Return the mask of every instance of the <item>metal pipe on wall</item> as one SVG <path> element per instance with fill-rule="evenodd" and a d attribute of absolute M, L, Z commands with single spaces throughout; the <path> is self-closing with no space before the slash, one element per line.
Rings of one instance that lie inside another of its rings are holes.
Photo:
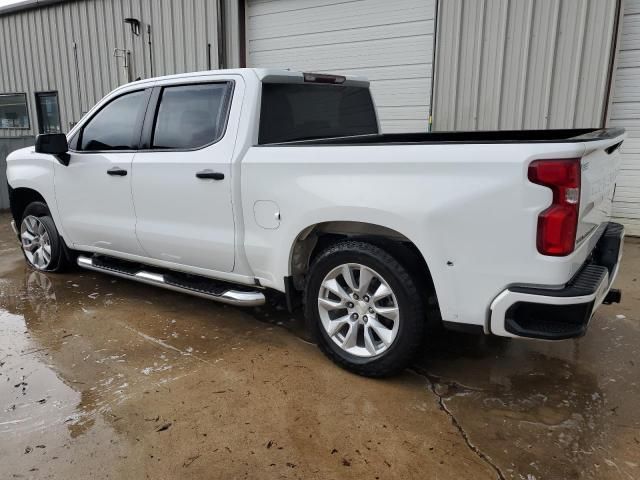
<path fill-rule="evenodd" d="M 225 0 L 217 0 L 217 9 L 218 13 L 217 18 L 217 38 L 218 64 L 218 68 L 222 69 L 226 68 L 227 64 L 226 59 L 226 44 L 225 40 L 226 36 L 226 29 L 225 8 L 224 4 Z"/>

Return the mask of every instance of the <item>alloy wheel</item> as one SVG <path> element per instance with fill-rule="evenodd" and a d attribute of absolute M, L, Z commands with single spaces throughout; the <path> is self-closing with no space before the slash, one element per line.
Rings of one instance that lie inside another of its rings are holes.
<path fill-rule="evenodd" d="M 39 270 L 45 270 L 50 266 L 52 253 L 51 242 L 49 235 L 44 225 L 39 218 L 32 215 L 24 217 L 21 226 L 20 237 L 23 251 L 30 264 Z"/>
<path fill-rule="evenodd" d="M 364 265 L 356 263 L 348 263 L 336 267 L 327 274 L 322 282 L 318 297 L 318 306 L 321 323 L 329 338 L 347 353 L 360 357 L 374 357 L 386 351 L 393 343 L 397 335 L 400 321 L 400 312 L 396 296 L 387 281 L 376 271 Z"/>

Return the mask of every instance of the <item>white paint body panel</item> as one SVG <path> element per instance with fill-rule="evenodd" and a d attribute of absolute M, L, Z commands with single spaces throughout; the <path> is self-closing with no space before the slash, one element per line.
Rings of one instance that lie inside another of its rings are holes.
<path fill-rule="evenodd" d="M 74 248 L 97 247 L 117 252 L 144 255 L 136 236 L 135 231 L 136 218 L 131 191 L 131 167 L 134 154 L 130 152 L 114 153 L 71 153 L 70 163 L 67 167 L 57 162 L 53 162 L 57 205 L 63 227 Z M 107 174 L 107 170 L 117 167 L 128 171 L 127 176 L 112 176 Z"/>
<path fill-rule="evenodd" d="M 595 238 L 589 237 L 569 256 L 559 258 L 540 255 L 536 247 L 537 216 L 551 203 L 551 190 L 530 183 L 527 179 L 527 165 L 535 158 L 568 158 L 581 156 L 585 146 L 579 144 L 554 144 L 347 146 L 251 147 L 243 161 L 242 191 L 244 209 L 250 208 L 256 199 L 271 198 L 281 207 L 281 224 L 278 230 L 265 231 L 249 218 L 245 225 L 245 249 L 250 263 L 263 284 L 283 289 L 282 280 L 288 273 L 290 251 L 273 246 L 292 245 L 300 233 L 310 225 L 332 221 L 363 222 L 386 227 L 401 233 L 415 244 L 424 256 L 434 280 L 443 318 L 448 321 L 484 325 L 490 303 L 508 284 L 519 283 L 556 286 L 566 283 L 582 265 L 595 244 Z"/>
<path fill-rule="evenodd" d="M 623 139 L 584 143 L 423 144 L 256 146 L 261 79 L 270 76 L 299 82 L 300 75 L 294 72 L 242 69 L 165 77 L 151 82 L 163 82 L 235 78 L 242 89 L 236 91 L 228 128 L 216 154 L 204 149 L 185 164 L 159 153 L 137 153 L 133 160 L 133 195 L 141 241 L 157 250 L 140 255 L 133 244 L 129 253 L 118 252 L 94 245 L 82 249 L 191 273 L 248 284 L 259 281 L 263 286 L 285 291 L 284 278 L 290 274 L 292 247 L 303 230 L 323 222 L 362 222 L 394 230 L 414 243 L 425 259 L 432 276 L 444 320 L 487 327 L 491 303 L 507 288 L 514 283 L 550 286 L 563 286 L 581 267 L 597 242 L 595 231 L 587 234 L 573 253 L 565 257 L 542 256 L 536 249 L 537 216 L 551 204 L 551 190 L 527 181 L 527 170 L 532 159 L 589 157 L 591 174 L 583 176 L 583 201 L 593 199 L 610 187 L 610 174 L 618 169 L 618 152 L 602 158 L 598 151 Z M 40 191 L 50 205 L 57 205 L 53 190 L 54 157 L 36 154 L 25 148 L 9 156 L 8 178 L 13 188 L 24 186 Z M 180 247 L 181 240 L 195 251 L 204 251 L 212 257 L 201 262 L 170 259 L 156 253 Z M 196 166 L 224 169 L 225 181 L 208 187 L 194 179 Z M 262 216 L 277 212 L 254 210 L 263 201 L 278 206 L 278 225 L 264 221 Z M 64 210 L 55 208 L 54 219 L 58 225 L 65 226 Z M 583 219 L 585 229 L 588 221 L 603 222 L 609 218 L 606 211 L 595 220 Z M 192 207 L 195 213 L 188 213 L 185 226 L 180 224 L 184 209 Z M 135 89 L 146 82 L 136 82 L 119 90 Z M 73 231 L 65 241 L 77 244 Z M 99 191 L 109 202 L 107 188 Z M 608 205 L 605 198 L 598 207 Z"/>

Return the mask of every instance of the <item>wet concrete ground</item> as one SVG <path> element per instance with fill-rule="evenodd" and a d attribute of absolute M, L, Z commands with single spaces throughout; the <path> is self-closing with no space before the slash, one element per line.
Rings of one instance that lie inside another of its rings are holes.
<path fill-rule="evenodd" d="M 243 310 L 82 270 L 64 275 L 44 275 L 27 269 L 7 226 L 8 217 L 0 214 L 0 478 L 310 478 L 557 479 L 561 478 L 640 479 L 640 242 L 631 240 L 625 244 L 625 261 L 616 285 L 625 291 L 622 305 L 602 306 L 585 338 L 557 343 L 515 341 L 443 332 L 425 343 L 424 352 L 412 370 L 394 379 L 374 380 L 357 377 L 337 368 L 306 340 L 300 319 L 274 308 Z"/>

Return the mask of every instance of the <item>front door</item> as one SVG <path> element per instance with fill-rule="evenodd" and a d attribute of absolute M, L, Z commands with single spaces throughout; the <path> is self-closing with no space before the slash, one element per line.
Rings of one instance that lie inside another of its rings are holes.
<path fill-rule="evenodd" d="M 137 218 L 136 232 L 141 245 L 150 257 L 180 265 L 228 273 L 234 269 L 235 234 L 231 195 L 231 162 L 235 141 L 235 128 L 226 128 L 234 90 L 232 81 L 157 86 L 152 98 L 158 98 L 157 105 L 150 105 L 143 131 L 143 143 L 147 141 L 146 150 L 136 153 L 133 162 L 133 195 Z"/>
<path fill-rule="evenodd" d="M 141 126 L 151 90 L 138 90 L 118 97 L 108 103 L 93 116 L 88 121 L 71 141 L 70 161 L 68 166 L 56 164 L 54 175 L 57 204 L 65 233 L 71 243 L 93 250 L 99 249 L 136 255 L 144 255 L 135 234 L 135 214 L 131 192 L 131 170 L 133 157 L 139 143 Z"/>

